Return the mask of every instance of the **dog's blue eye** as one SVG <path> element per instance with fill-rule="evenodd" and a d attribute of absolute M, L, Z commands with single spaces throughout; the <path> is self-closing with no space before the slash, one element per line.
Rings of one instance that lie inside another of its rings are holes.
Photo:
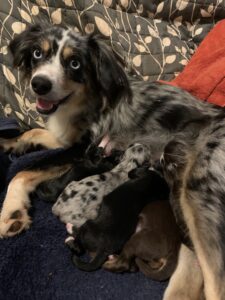
<path fill-rule="evenodd" d="M 40 49 L 36 49 L 35 51 L 34 49 L 33 56 L 36 60 L 37 58 L 37 60 L 42 58 L 42 51 Z"/>
<path fill-rule="evenodd" d="M 71 60 L 70 63 L 70 67 L 75 70 L 76 70 L 80 68 L 80 62 L 77 60 Z"/>

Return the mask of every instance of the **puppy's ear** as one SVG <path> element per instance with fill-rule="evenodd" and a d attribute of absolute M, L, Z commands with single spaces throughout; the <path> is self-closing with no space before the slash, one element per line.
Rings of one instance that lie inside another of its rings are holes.
<path fill-rule="evenodd" d="M 13 56 L 13 63 L 15 67 L 21 67 L 23 71 L 26 71 L 26 69 L 30 68 L 31 58 L 31 51 L 33 43 L 36 41 L 39 35 L 43 28 L 39 25 L 33 25 L 31 26 L 30 26 L 24 31 L 18 35 L 10 42 L 9 47 L 10 50 Z"/>
<path fill-rule="evenodd" d="M 101 41 L 94 35 L 90 35 L 88 38 L 88 44 L 90 51 L 90 55 L 92 64 L 94 68 L 95 76 L 95 83 L 100 90 L 103 96 L 107 98 L 110 107 L 114 107 L 119 99 L 122 97 L 129 99 L 127 100 L 131 99 L 131 92 L 129 84 L 128 79 L 122 67 L 116 59 L 112 51 L 106 44 Z"/>

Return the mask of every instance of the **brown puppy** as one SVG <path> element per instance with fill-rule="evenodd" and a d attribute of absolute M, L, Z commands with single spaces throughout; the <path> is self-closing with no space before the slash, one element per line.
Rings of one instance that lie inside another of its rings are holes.
<path fill-rule="evenodd" d="M 147 276 L 154 280 L 158 280 L 160 281 L 168 279 L 176 268 L 178 253 L 181 243 L 181 239 L 177 225 L 168 201 L 155 201 L 155 202 L 148 204 L 143 210 L 140 215 L 136 231 L 125 245 L 120 255 L 114 255 L 104 264 L 104 268 L 110 271 L 116 272 L 135 271 L 138 269 Z"/>

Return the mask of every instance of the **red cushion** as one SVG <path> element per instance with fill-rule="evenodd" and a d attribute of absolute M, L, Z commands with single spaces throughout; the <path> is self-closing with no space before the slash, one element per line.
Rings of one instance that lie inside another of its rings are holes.
<path fill-rule="evenodd" d="M 216 25 L 209 33 L 200 45 L 193 56 L 188 64 L 182 72 L 172 81 L 167 83 L 169 84 L 180 87 L 189 92 L 195 96 L 201 99 L 221 106 L 225 106 L 225 19 Z"/>

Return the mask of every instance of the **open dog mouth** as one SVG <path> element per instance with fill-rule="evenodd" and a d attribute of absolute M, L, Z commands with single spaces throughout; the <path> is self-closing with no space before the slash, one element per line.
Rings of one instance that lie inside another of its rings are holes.
<path fill-rule="evenodd" d="M 39 113 L 48 115 L 56 111 L 59 105 L 63 104 L 72 94 L 71 92 L 70 94 L 65 97 L 61 99 L 56 101 L 50 100 L 46 100 L 41 98 L 37 98 L 36 101 L 36 108 Z"/>

